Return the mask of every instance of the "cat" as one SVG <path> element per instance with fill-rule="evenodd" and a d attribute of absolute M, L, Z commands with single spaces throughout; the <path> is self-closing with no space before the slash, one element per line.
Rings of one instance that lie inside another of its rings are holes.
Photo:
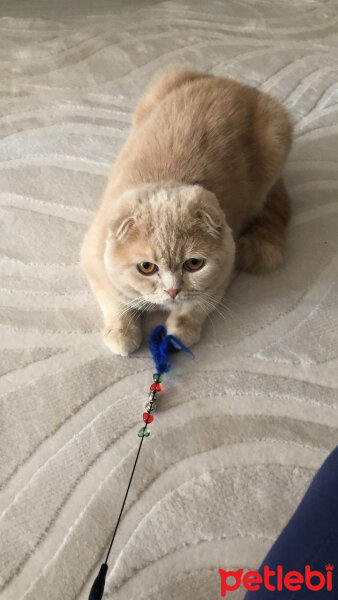
<path fill-rule="evenodd" d="M 113 353 L 125 356 L 139 348 L 142 336 L 139 316 L 145 311 L 159 309 L 169 312 L 166 324 L 168 331 L 189 347 L 199 340 L 204 319 L 220 302 L 235 268 L 253 272 L 268 272 L 282 263 L 285 250 L 285 229 L 290 217 L 290 202 L 281 174 L 292 140 L 292 125 L 288 114 L 278 100 L 247 85 L 228 79 L 173 66 L 157 74 L 140 100 L 135 112 L 131 132 L 114 165 L 100 207 L 83 243 L 81 254 L 82 265 L 103 312 L 105 322 L 104 339 Z"/>

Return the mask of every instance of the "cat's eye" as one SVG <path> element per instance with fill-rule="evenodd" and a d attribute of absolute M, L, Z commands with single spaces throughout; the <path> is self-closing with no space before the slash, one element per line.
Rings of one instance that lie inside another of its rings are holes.
<path fill-rule="evenodd" d="M 152 275 L 156 272 L 158 271 L 158 267 L 155 263 L 147 262 L 146 261 L 141 263 L 137 264 L 137 268 L 140 273 L 144 275 Z"/>
<path fill-rule="evenodd" d="M 199 270 L 205 265 L 205 261 L 204 259 L 196 258 L 191 258 L 184 262 L 183 266 L 185 270 L 189 271 L 190 272 L 194 272 Z"/>

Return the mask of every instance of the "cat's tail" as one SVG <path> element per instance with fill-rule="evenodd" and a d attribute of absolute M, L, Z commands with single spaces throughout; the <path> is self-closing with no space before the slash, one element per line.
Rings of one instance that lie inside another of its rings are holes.
<path fill-rule="evenodd" d="M 278 267 L 283 261 L 285 250 L 285 231 L 291 215 L 291 203 L 286 189 L 283 180 L 279 179 L 269 192 L 265 203 L 259 213 L 237 240 L 236 249 L 236 265 L 239 270 L 260 273 L 268 272 Z"/>

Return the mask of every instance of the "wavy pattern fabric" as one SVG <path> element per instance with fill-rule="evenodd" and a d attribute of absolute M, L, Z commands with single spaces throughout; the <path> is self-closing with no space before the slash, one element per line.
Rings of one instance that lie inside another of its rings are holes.
<path fill-rule="evenodd" d="M 113 357 L 101 342 L 101 315 L 78 264 L 82 237 L 96 209 L 111 164 L 126 137 L 137 97 L 155 70 L 168 63 L 180 63 L 252 84 L 281 98 L 292 113 L 295 124 L 295 141 L 285 175 L 294 206 L 285 265 L 268 276 L 237 275 L 219 312 L 210 316 L 194 359 L 179 355 L 165 382 L 161 405 L 141 456 L 128 504 L 114 545 L 106 593 L 107 600 L 199 600 L 220 598 L 219 568 L 256 568 L 299 502 L 314 473 L 337 442 L 337 369 L 338 365 L 337 270 L 338 11 L 336 1 L 197 0 L 115 3 L 102 0 L 96 12 L 85 15 L 82 2 L 68 4 L 64 15 L 53 2 L 42 4 L 34 1 L 1 9 L 0 73 L 1 335 L 1 494 L 0 498 L 1 596 L 4 600 L 85 600 L 115 522 L 138 442 L 137 432 L 153 367 L 146 343 L 129 359 Z M 159 314 L 146 320 L 145 332 L 165 318 Z M 230 598 L 243 598 L 243 589 Z"/>

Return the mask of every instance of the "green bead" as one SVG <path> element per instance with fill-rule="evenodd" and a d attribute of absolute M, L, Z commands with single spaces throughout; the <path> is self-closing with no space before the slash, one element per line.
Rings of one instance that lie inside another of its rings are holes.
<path fill-rule="evenodd" d="M 143 427 L 139 430 L 138 435 L 140 437 L 144 437 L 142 436 L 149 437 L 150 433 L 150 431 L 147 427 Z"/>
<path fill-rule="evenodd" d="M 156 383 L 162 382 L 162 378 L 163 379 L 161 374 L 155 373 L 153 375 L 153 381 Z"/>

